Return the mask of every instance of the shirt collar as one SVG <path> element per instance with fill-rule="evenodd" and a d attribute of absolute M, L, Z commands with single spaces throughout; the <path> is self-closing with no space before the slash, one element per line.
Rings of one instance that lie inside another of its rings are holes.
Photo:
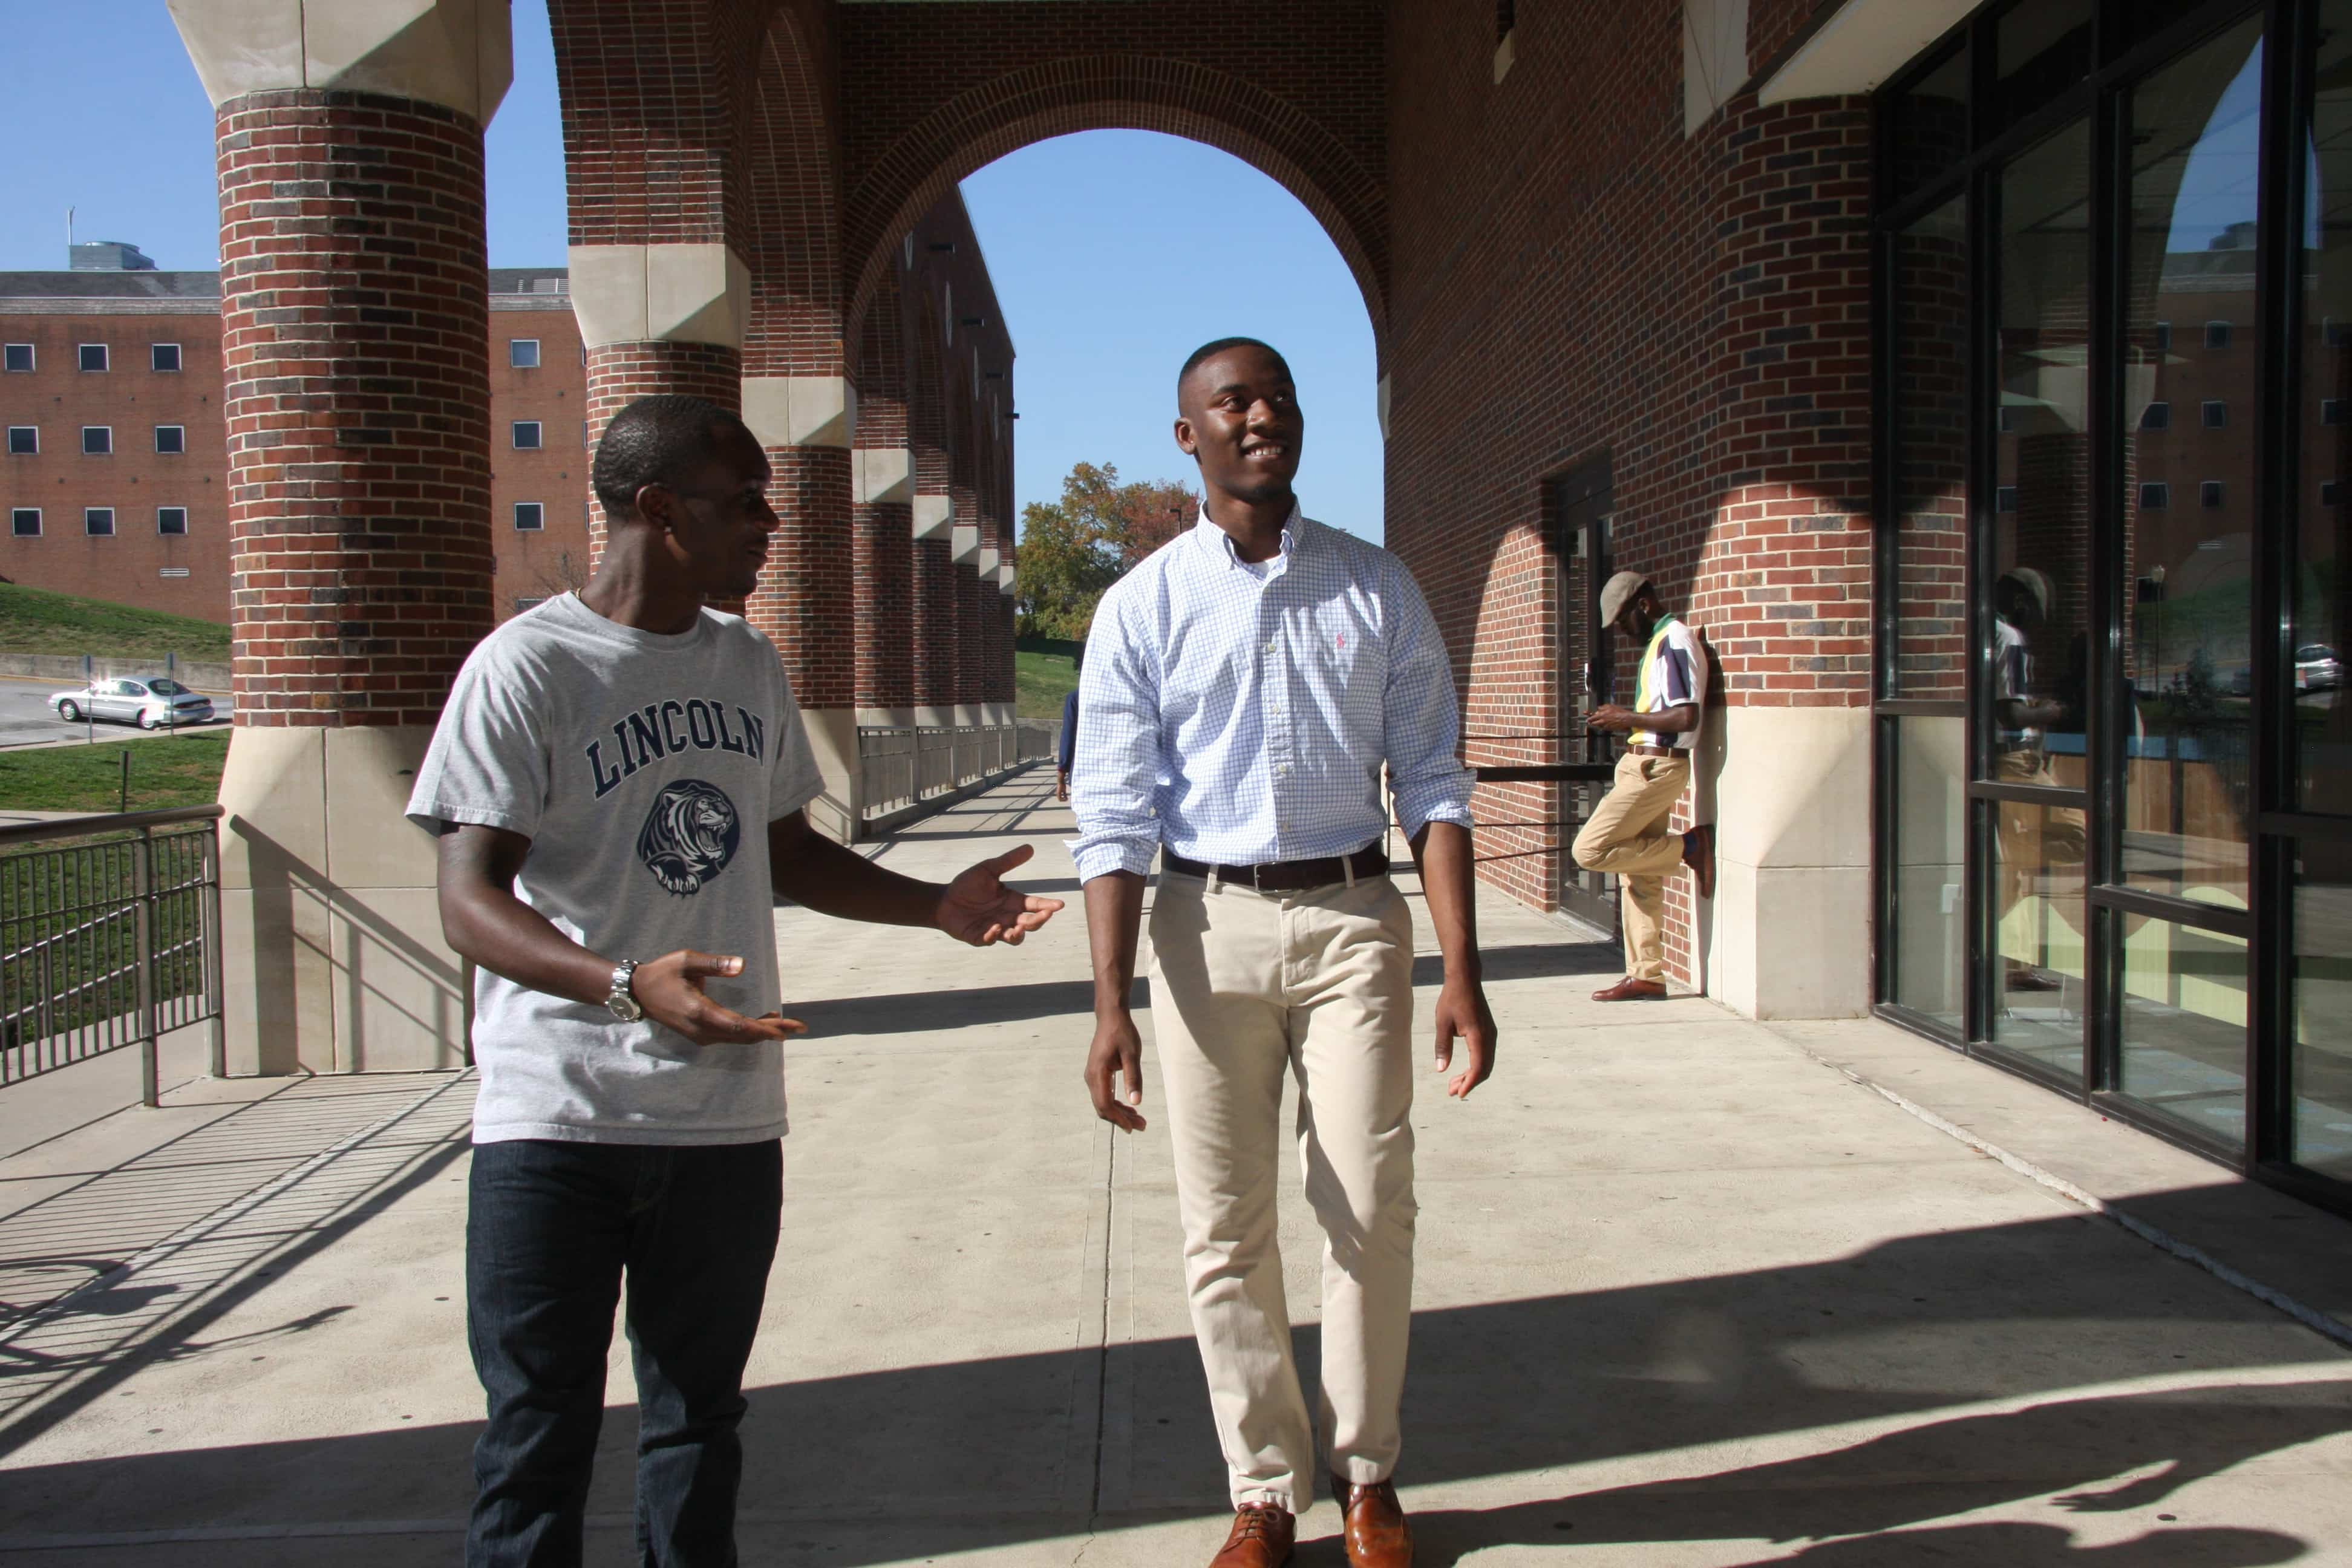
<path fill-rule="evenodd" d="M 1236 569 L 1242 566 L 1233 538 L 1208 516 L 1203 503 L 1192 531 L 1197 542 L 1221 564 Z M 1296 553 L 1307 542 L 1314 524 L 1306 518 L 1295 500 L 1293 509 L 1283 527 L 1279 552 L 1276 559 L 1276 574 L 1287 571 Z"/>

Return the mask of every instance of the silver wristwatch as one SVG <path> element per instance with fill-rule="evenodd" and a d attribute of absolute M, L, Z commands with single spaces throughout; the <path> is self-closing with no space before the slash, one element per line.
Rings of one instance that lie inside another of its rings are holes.
<path fill-rule="evenodd" d="M 634 1023 L 644 1018 L 644 1009 L 633 994 L 632 984 L 634 973 L 638 966 L 638 961 L 627 960 L 620 963 L 614 969 L 606 1005 L 615 1018 L 623 1023 Z"/>

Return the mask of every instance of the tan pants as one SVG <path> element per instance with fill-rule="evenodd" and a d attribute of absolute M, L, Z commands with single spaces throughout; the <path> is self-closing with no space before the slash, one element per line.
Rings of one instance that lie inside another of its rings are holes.
<path fill-rule="evenodd" d="M 1400 1406 L 1410 1326 L 1413 1237 L 1411 911 L 1386 876 L 1288 895 L 1163 873 L 1151 911 L 1153 1023 L 1174 1156 L 1189 1301 L 1234 1502 L 1272 1501 L 1298 1512 L 1313 1499 L 1315 1439 L 1295 1364 L 1275 1211 L 1284 1072 L 1291 1072 L 1301 1089 L 1296 1134 L 1307 1196 L 1324 1233 L 1320 1419 L 1334 1472 L 1361 1484 L 1387 1478 L 1401 1447 Z"/>
<path fill-rule="evenodd" d="M 1664 879 L 1685 865 L 1681 837 L 1666 825 L 1687 784 L 1690 771 L 1688 758 L 1643 756 L 1627 752 L 1618 763 L 1612 785 L 1577 836 L 1570 853 L 1578 865 L 1588 870 L 1615 874 L 1622 878 L 1621 916 L 1628 975 L 1643 980 L 1664 980 L 1664 970 L 1662 935 Z"/>

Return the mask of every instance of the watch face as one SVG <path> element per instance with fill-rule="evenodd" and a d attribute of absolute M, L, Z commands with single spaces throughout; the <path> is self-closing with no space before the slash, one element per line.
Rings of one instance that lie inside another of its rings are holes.
<path fill-rule="evenodd" d="M 607 1002 L 608 1008 L 620 1022 L 635 1022 L 642 1019 L 645 1013 L 630 989 L 634 975 L 634 965 L 615 971 Z"/>

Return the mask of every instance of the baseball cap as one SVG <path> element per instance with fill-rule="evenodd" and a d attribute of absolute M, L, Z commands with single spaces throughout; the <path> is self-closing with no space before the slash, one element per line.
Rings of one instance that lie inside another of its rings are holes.
<path fill-rule="evenodd" d="M 1600 596 L 1599 609 L 1603 624 L 1613 625 L 1624 607 L 1650 580 L 1642 574 L 1629 570 L 1616 573 L 1605 584 Z"/>

